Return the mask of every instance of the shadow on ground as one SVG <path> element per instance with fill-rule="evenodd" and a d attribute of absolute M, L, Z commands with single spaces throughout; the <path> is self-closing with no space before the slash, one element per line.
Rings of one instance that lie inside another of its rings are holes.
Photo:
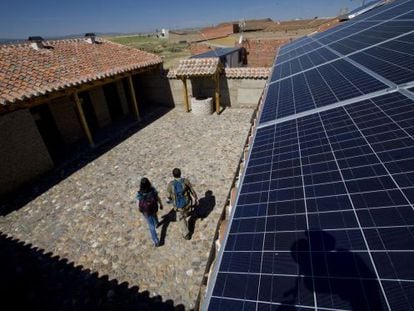
<path fill-rule="evenodd" d="M 100 131 L 94 138 L 97 146 L 94 149 L 90 148 L 86 141 L 82 141 L 74 145 L 73 148 L 65 152 L 65 157 L 55 164 L 55 168 L 45 174 L 41 177 L 9 194 L 0 198 L 0 216 L 4 216 L 14 211 L 19 209 L 55 185 L 100 156 L 113 148 L 170 111 L 173 108 L 165 107 L 159 107 L 146 111 L 139 123 L 132 119 L 125 119 L 120 122 L 113 124 L 109 127 Z"/>
<path fill-rule="evenodd" d="M 191 235 L 195 234 L 194 233 L 197 220 L 201 220 L 201 221 L 206 218 L 207 218 L 214 208 L 216 204 L 216 199 L 211 190 L 209 190 L 205 192 L 205 196 L 204 197 L 199 199 L 199 204 L 192 209 L 189 216 L 188 223 L 189 230 Z"/>
<path fill-rule="evenodd" d="M 126 282 L 120 283 L 116 280 L 109 280 L 107 276 L 98 276 L 98 273 L 85 269 L 81 266 L 76 266 L 65 259 L 60 258 L 23 242 L 6 236 L 0 232 L 0 310 L 7 310 L 119 310 L 153 310 L 158 311 L 185 310 L 184 305 L 175 305 L 172 300 L 163 301 L 162 296 L 150 297 L 148 291 L 139 292 L 139 286 L 131 286 Z"/>
<path fill-rule="evenodd" d="M 192 207 L 188 215 L 188 228 L 190 232 L 190 235 L 194 235 L 195 227 L 197 220 L 202 220 L 206 218 L 211 213 L 214 208 L 216 204 L 216 199 L 211 190 L 207 190 L 203 198 L 199 199 L 199 204 L 196 206 L 192 206 Z M 161 217 L 162 218 L 157 227 L 161 227 L 160 242 L 164 246 L 168 228 L 171 222 L 177 222 L 177 216 L 175 210 L 172 208 L 169 212 Z"/>

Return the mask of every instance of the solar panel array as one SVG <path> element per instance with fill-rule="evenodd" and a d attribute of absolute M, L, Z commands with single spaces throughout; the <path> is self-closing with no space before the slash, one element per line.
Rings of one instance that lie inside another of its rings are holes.
<path fill-rule="evenodd" d="M 266 89 L 258 124 L 245 169 L 240 182 L 236 203 L 230 216 L 227 234 L 217 260 L 216 269 L 211 278 L 204 308 L 211 310 L 414 310 L 414 1 L 400 0 L 384 5 L 328 30 L 310 37 L 304 37 L 282 47 L 275 61 L 273 72 Z"/>
<path fill-rule="evenodd" d="M 345 18 L 349 19 L 364 13 L 376 7 L 384 4 L 385 2 L 382 0 L 378 1 L 372 1 L 355 9 L 350 12 L 345 14 Z"/>

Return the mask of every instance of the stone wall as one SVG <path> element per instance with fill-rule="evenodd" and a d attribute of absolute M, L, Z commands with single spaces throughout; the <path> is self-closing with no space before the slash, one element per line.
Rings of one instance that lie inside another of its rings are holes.
<path fill-rule="evenodd" d="M 65 144 L 71 144 L 79 140 L 84 136 L 80 122 L 75 109 L 73 101 L 68 97 L 63 97 L 54 100 L 50 102 L 49 107 L 63 140 Z"/>
<path fill-rule="evenodd" d="M 169 83 L 169 81 L 166 77 L 161 68 L 157 68 L 157 69 L 134 76 L 134 86 L 137 98 L 138 103 L 138 107 L 146 106 L 151 105 L 158 105 L 170 107 L 174 107 L 174 102 Z"/>
<path fill-rule="evenodd" d="M 1 135 L 0 140 L 0 196 L 6 193 L 14 190 L 23 184 L 35 178 L 53 167 L 53 163 L 29 110 L 20 110 L 15 112 L 0 116 L 0 131 Z"/>
<path fill-rule="evenodd" d="M 180 108 L 184 107 L 184 92 L 183 83 L 181 80 L 175 79 L 171 79 L 170 78 L 169 83 L 174 104 L 175 107 Z M 188 90 L 189 96 L 192 96 L 192 90 L 191 81 L 187 81 Z"/>
<path fill-rule="evenodd" d="M 94 110 L 97 118 L 99 127 L 103 127 L 110 124 L 112 122 L 106 101 L 104 93 L 102 87 L 98 87 L 91 90 L 89 90 L 89 93 Z"/>
<path fill-rule="evenodd" d="M 222 75 L 220 82 L 220 105 L 225 107 L 242 108 L 256 108 L 266 83 L 266 79 L 240 78 L 227 78 Z M 204 97 L 214 97 L 215 87 L 214 80 L 205 78 L 207 79 L 197 79 L 187 80 L 187 83 L 189 96 Z M 184 90 L 182 81 L 177 79 L 170 79 L 170 86 L 174 101 L 176 107 L 184 107 Z"/>
<path fill-rule="evenodd" d="M 243 42 L 242 47 L 244 47 L 248 53 L 247 57 L 248 67 L 270 67 L 273 65 L 276 54 L 280 46 L 285 44 L 289 41 L 285 39 L 248 39 L 247 41 Z"/>
<path fill-rule="evenodd" d="M 227 83 L 229 92 L 230 106 L 238 108 L 257 108 L 258 104 L 266 83 L 266 80 L 262 79 L 227 79 Z"/>

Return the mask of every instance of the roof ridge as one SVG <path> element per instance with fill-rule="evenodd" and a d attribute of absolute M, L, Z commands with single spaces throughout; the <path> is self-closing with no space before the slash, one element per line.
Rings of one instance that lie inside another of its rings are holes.
<path fill-rule="evenodd" d="M 59 43 L 73 43 L 85 41 L 83 38 L 68 38 L 66 39 L 60 39 L 44 40 L 41 41 L 47 44 L 53 45 Z M 0 45 L 0 49 L 7 48 L 13 48 L 26 47 L 30 46 L 31 42 L 26 40 L 16 43 L 12 43 L 2 44 Z"/>

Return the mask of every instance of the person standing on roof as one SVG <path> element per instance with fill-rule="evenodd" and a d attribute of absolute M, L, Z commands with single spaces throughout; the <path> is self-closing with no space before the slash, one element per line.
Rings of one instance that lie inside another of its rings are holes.
<path fill-rule="evenodd" d="M 172 201 L 174 208 L 178 215 L 178 219 L 181 223 L 181 230 L 182 234 L 185 239 L 190 240 L 191 238 L 191 234 L 188 227 L 187 218 L 189 215 L 190 209 L 192 205 L 192 198 L 194 198 L 194 204 L 197 205 L 198 203 L 198 197 L 192 186 L 190 182 L 187 178 L 181 178 L 181 170 L 178 168 L 174 168 L 172 172 L 174 179 L 168 184 L 167 191 L 169 195 L 168 199 Z"/>

